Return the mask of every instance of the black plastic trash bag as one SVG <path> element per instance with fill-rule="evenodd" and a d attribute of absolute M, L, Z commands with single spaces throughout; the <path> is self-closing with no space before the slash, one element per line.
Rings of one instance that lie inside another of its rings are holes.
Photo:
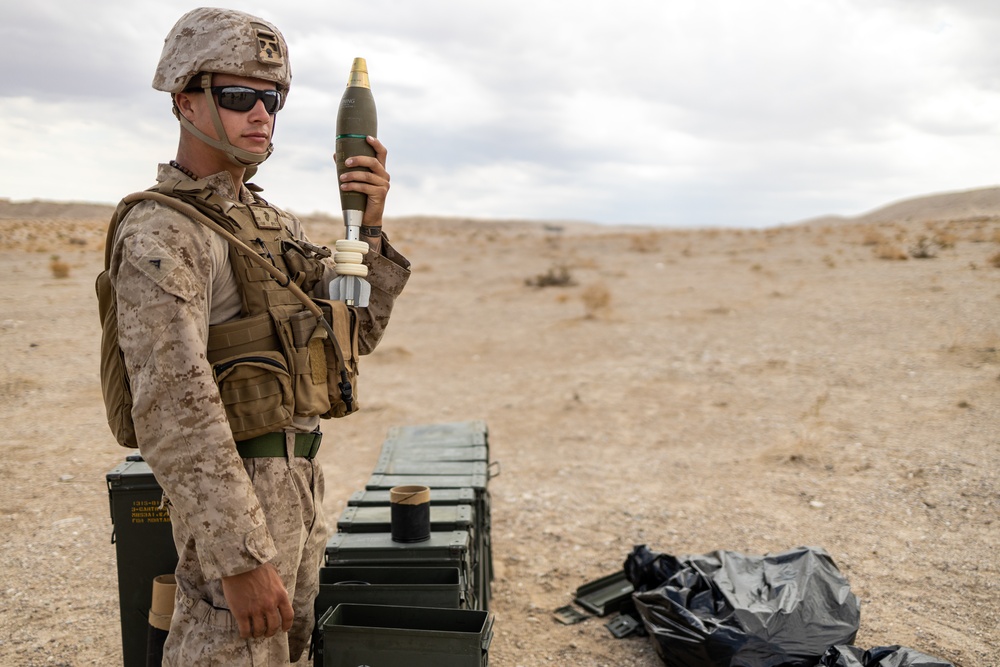
<path fill-rule="evenodd" d="M 877 647 L 864 651 L 858 647 L 838 645 L 830 647 L 820 660 L 819 667 L 955 667 L 952 663 L 933 657 L 912 649 L 898 646 Z"/>
<path fill-rule="evenodd" d="M 814 667 L 827 649 L 836 644 L 852 644 L 859 626 L 860 612 L 858 600 L 828 554 L 823 549 L 804 547 L 761 557 L 723 551 L 680 559 L 670 555 L 653 553 L 644 545 L 636 546 L 625 562 L 625 572 L 635 589 L 633 599 L 661 659 L 670 666 L 701 667 Z"/>

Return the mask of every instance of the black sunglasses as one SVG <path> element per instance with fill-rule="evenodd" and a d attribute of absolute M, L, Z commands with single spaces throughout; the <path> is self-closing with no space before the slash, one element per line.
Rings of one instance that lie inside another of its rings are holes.
<path fill-rule="evenodd" d="M 274 114 L 283 107 L 284 99 L 281 92 L 273 89 L 259 90 L 244 86 L 212 86 L 211 91 L 217 98 L 219 106 L 225 109 L 241 112 L 249 112 L 256 104 L 257 100 L 262 100 L 267 114 Z"/>

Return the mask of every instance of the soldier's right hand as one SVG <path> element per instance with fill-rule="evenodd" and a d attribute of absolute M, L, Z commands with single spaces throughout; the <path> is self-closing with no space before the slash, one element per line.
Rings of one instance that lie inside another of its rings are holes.
<path fill-rule="evenodd" d="M 275 567 L 269 563 L 265 563 L 256 569 L 232 576 L 222 578 L 223 592 L 238 626 L 241 638 L 247 639 L 251 638 L 270 637 L 279 631 L 288 632 L 292 624 L 294 614 L 286 589 Z"/>

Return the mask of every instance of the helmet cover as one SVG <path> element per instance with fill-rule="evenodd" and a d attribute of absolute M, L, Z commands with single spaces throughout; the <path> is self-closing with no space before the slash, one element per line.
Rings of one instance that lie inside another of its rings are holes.
<path fill-rule="evenodd" d="M 183 92 L 193 77 L 201 72 L 222 73 L 273 81 L 279 90 L 287 93 L 292 78 L 285 38 L 273 24 L 251 15 L 235 10 L 215 8 L 198 8 L 187 13 L 178 20 L 165 39 L 162 53 L 152 83 L 154 89 L 170 93 Z"/>

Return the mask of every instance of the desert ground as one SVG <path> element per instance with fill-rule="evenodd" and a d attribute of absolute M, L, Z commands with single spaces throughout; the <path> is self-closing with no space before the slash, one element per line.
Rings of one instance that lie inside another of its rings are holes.
<path fill-rule="evenodd" d="M 326 511 L 335 519 L 368 478 L 386 433 L 393 426 L 484 419 L 501 473 L 491 481 L 495 630 L 489 663 L 500 667 L 661 665 L 649 638 L 614 639 L 598 618 L 563 626 L 551 612 L 571 602 L 577 586 L 619 570 L 635 544 L 678 556 L 724 550 L 758 555 L 810 544 L 829 552 L 862 603 L 857 647 L 904 645 L 967 667 L 1000 666 L 1000 438 L 997 428 L 1000 411 L 1000 191 L 992 189 L 908 201 L 855 218 L 825 218 L 761 230 L 624 228 L 582 224 L 420 218 L 388 219 L 387 231 L 414 266 L 383 343 L 361 366 L 361 413 L 328 423 L 320 457 L 327 475 Z M 98 372 L 100 334 L 93 280 L 101 268 L 109 206 L 0 201 L 0 412 L 5 437 L 0 462 L 0 665 L 104 667 L 121 663 L 116 564 L 105 475 L 131 453 L 116 445 L 105 422 Z M 342 230 L 336 217 L 305 216 L 313 239 L 330 244 Z"/>

